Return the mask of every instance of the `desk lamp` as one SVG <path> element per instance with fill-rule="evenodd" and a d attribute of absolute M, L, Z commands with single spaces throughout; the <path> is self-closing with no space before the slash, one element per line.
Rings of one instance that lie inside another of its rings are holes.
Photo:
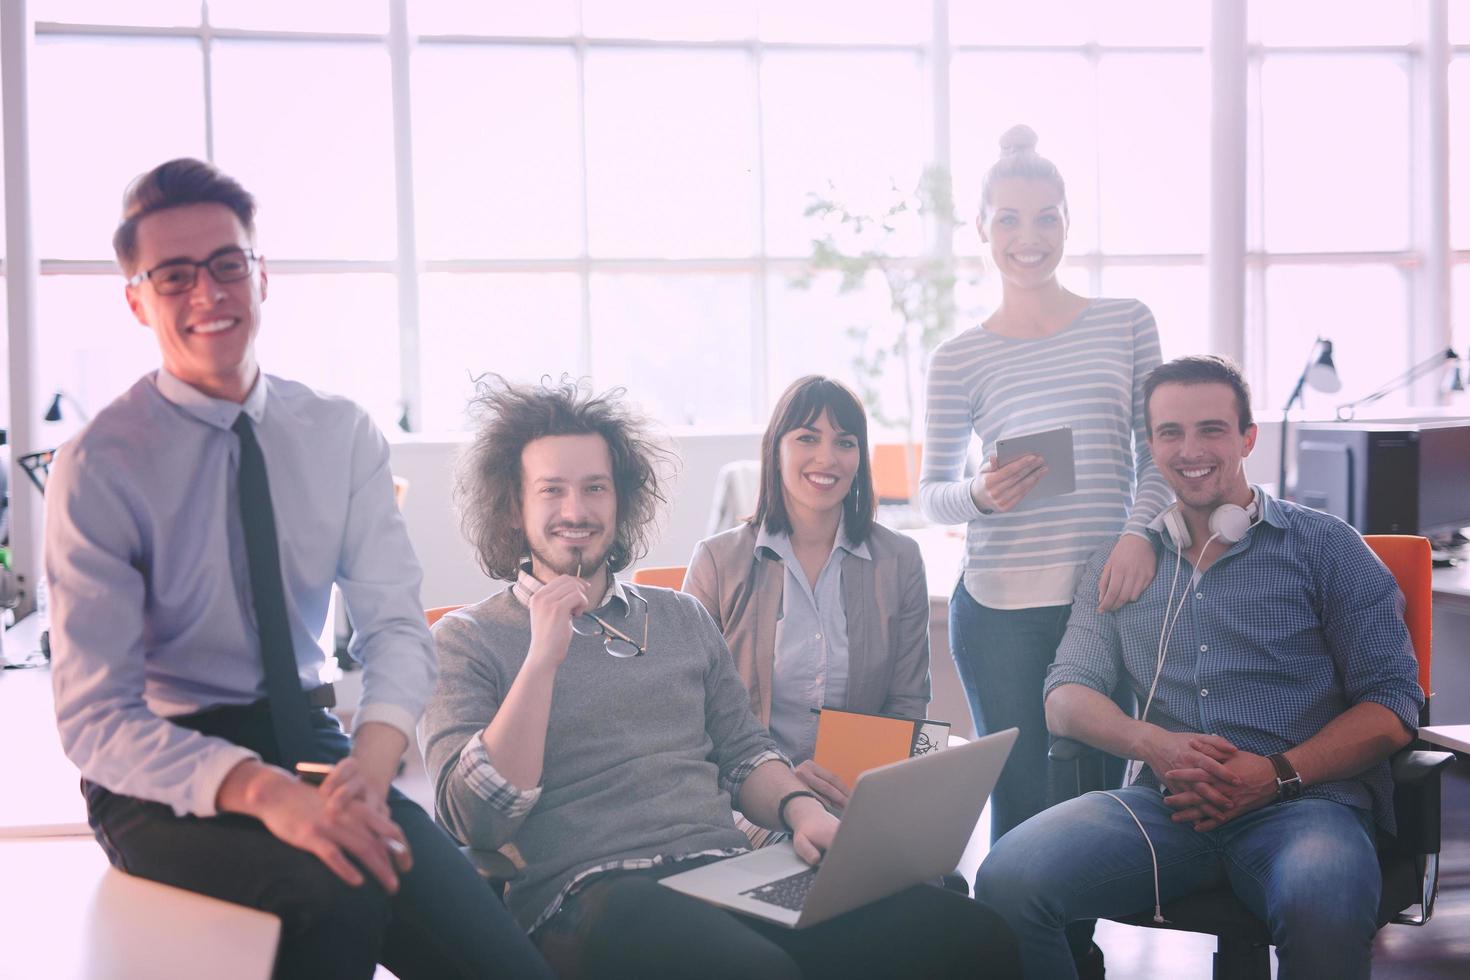
<path fill-rule="evenodd" d="M 55 392 L 52 400 L 43 416 L 44 421 L 51 422 L 61 421 L 63 417 L 62 408 L 62 399 L 68 401 L 80 416 L 83 422 L 90 422 L 90 415 L 75 398 L 59 389 Z"/>
<path fill-rule="evenodd" d="M 1293 406 L 1303 399 L 1304 387 L 1309 386 L 1324 393 L 1334 393 L 1342 388 L 1333 360 L 1333 342 L 1319 336 L 1314 343 L 1307 362 L 1293 389 L 1283 409 L 1280 439 L 1278 495 L 1283 499 L 1288 499 L 1286 490 L 1287 474 L 1287 453 L 1289 422 L 1289 413 Z"/>
<path fill-rule="evenodd" d="M 1336 415 L 1341 422 L 1354 419 L 1358 409 L 1370 405 L 1411 384 L 1416 380 L 1444 366 L 1453 366 L 1441 386 L 1445 393 L 1464 391 L 1465 387 L 1461 372 L 1461 358 L 1453 348 L 1447 348 L 1430 356 L 1362 398 L 1337 406 Z"/>

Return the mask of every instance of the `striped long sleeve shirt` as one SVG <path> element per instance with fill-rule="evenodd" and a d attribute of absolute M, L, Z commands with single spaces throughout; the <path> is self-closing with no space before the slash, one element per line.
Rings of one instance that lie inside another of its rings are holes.
<path fill-rule="evenodd" d="M 1089 556 L 1121 531 L 1140 534 L 1171 499 L 1170 489 L 1155 466 L 1146 442 L 1142 380 L 1162 359 L 1152 311 L 1135 299 L 1095 299 L 1072 324 L 1047 338 L 1022 339 L 999 336 L 978 325 L 942 344 L 933 355 L 928 375 L 925 447 L 920 489 L 921 510 L 932 520 L 946 524 L 968 523 L 963 583 L 975 601 L 996 609 L 1068 604 Z M 995 441 L 1043 431 L 1065 424 L 1073 430 L 1077 490 L 1067 495 L 1023 500 L 1008 513 L 983 514 L 974 503 L 963 471 L 972 436 L 978 437 L 982 454 L 988 456 Z"/>

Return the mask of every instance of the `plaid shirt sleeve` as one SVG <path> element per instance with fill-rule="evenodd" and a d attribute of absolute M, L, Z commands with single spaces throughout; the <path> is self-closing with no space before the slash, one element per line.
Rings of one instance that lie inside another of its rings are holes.
<path fill-rule="evenodd" d="M 769 761 L 778 761 L 790 767 L 791 763 L 781 752 L 773 750 L 765 750 L 721 772 L 720 777 L 720 786 L 730 794 L 732 800 L 737 799 L 744 782 L 756 768 Z"/>
<path fill-rule="evenodd" d="M 1328 524 L 1317 566 L 1321 572 L 1320 596 L 1324 633 L 1337 664 L 1347 698 L 1351 703 L 1374 702 L 1394 712 L 1409 732 L 1416 732 L 1424 697 L 1419 687 L 1417 662 L 1403 616 L 1404 600 L 1395 580 L 1356 532 L 1346 525 Z"/>
<path fill-rule="evenodd" d="M 461 749 L 457 766 L 461 777 L 469 790 L 503 816 L 512 819 L 521 817 L 532 809 L 541 796 L 542 789 L 538 786 L 528 790 L 520 790 L 503 777 L 493 765 L 478 733 Z"/>
<path fill-rule="evenodd" d="M 1048 669 L 1043 691 L 1043 700 L 1057 687 L 1066 684 L 1081 684 L 1107 695 L 1113 691 L 1119 679 L 1121 667 L 1121 647 L 1113 614 L 1098 612 L 1100 575 L 1113 546 L 1111 541 L 1096 552 L 1086 567 L 1074 597 L 1068 624 L 1052 665 Z"/>

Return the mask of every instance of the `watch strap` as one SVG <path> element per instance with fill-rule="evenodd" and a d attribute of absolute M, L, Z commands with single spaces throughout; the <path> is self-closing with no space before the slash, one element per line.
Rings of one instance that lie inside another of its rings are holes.
<path fill-rule="evenodd" d="M 1300 775 L 1281 752 L 1268 757 L 1275 770 L 1278 790 L 1278 799 L 1283 801 L 1299 798 L 1302 794 L 1302 784 Z"/>
<path fill-rule="evenodd" d="M 798 790 L 787 794 L 780 800 L 777 806 L 777 812 L 778 820 L 788 833 L 795 833 L 794 829 L 786 818 L 786 810 L 789 803 L 798 798 L 808 797 L 821 802 L 820 798 L 813 792 L 806 790 Z"/>

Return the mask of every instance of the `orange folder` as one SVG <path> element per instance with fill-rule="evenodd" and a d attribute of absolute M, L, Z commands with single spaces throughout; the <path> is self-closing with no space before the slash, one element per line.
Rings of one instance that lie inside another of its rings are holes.
<path fill-rule="evenodd" d="M 824 707 L 820 712 L 815 749 L 813 758 L 817 764 L 839 776 L 848 786 L 852 786 L 860 774 L 870 769 L 909 758 L 914 753 L 923 726 L 937 724 L 933 721 L 905 719 L 882 715 L 860 713 Z"/>

